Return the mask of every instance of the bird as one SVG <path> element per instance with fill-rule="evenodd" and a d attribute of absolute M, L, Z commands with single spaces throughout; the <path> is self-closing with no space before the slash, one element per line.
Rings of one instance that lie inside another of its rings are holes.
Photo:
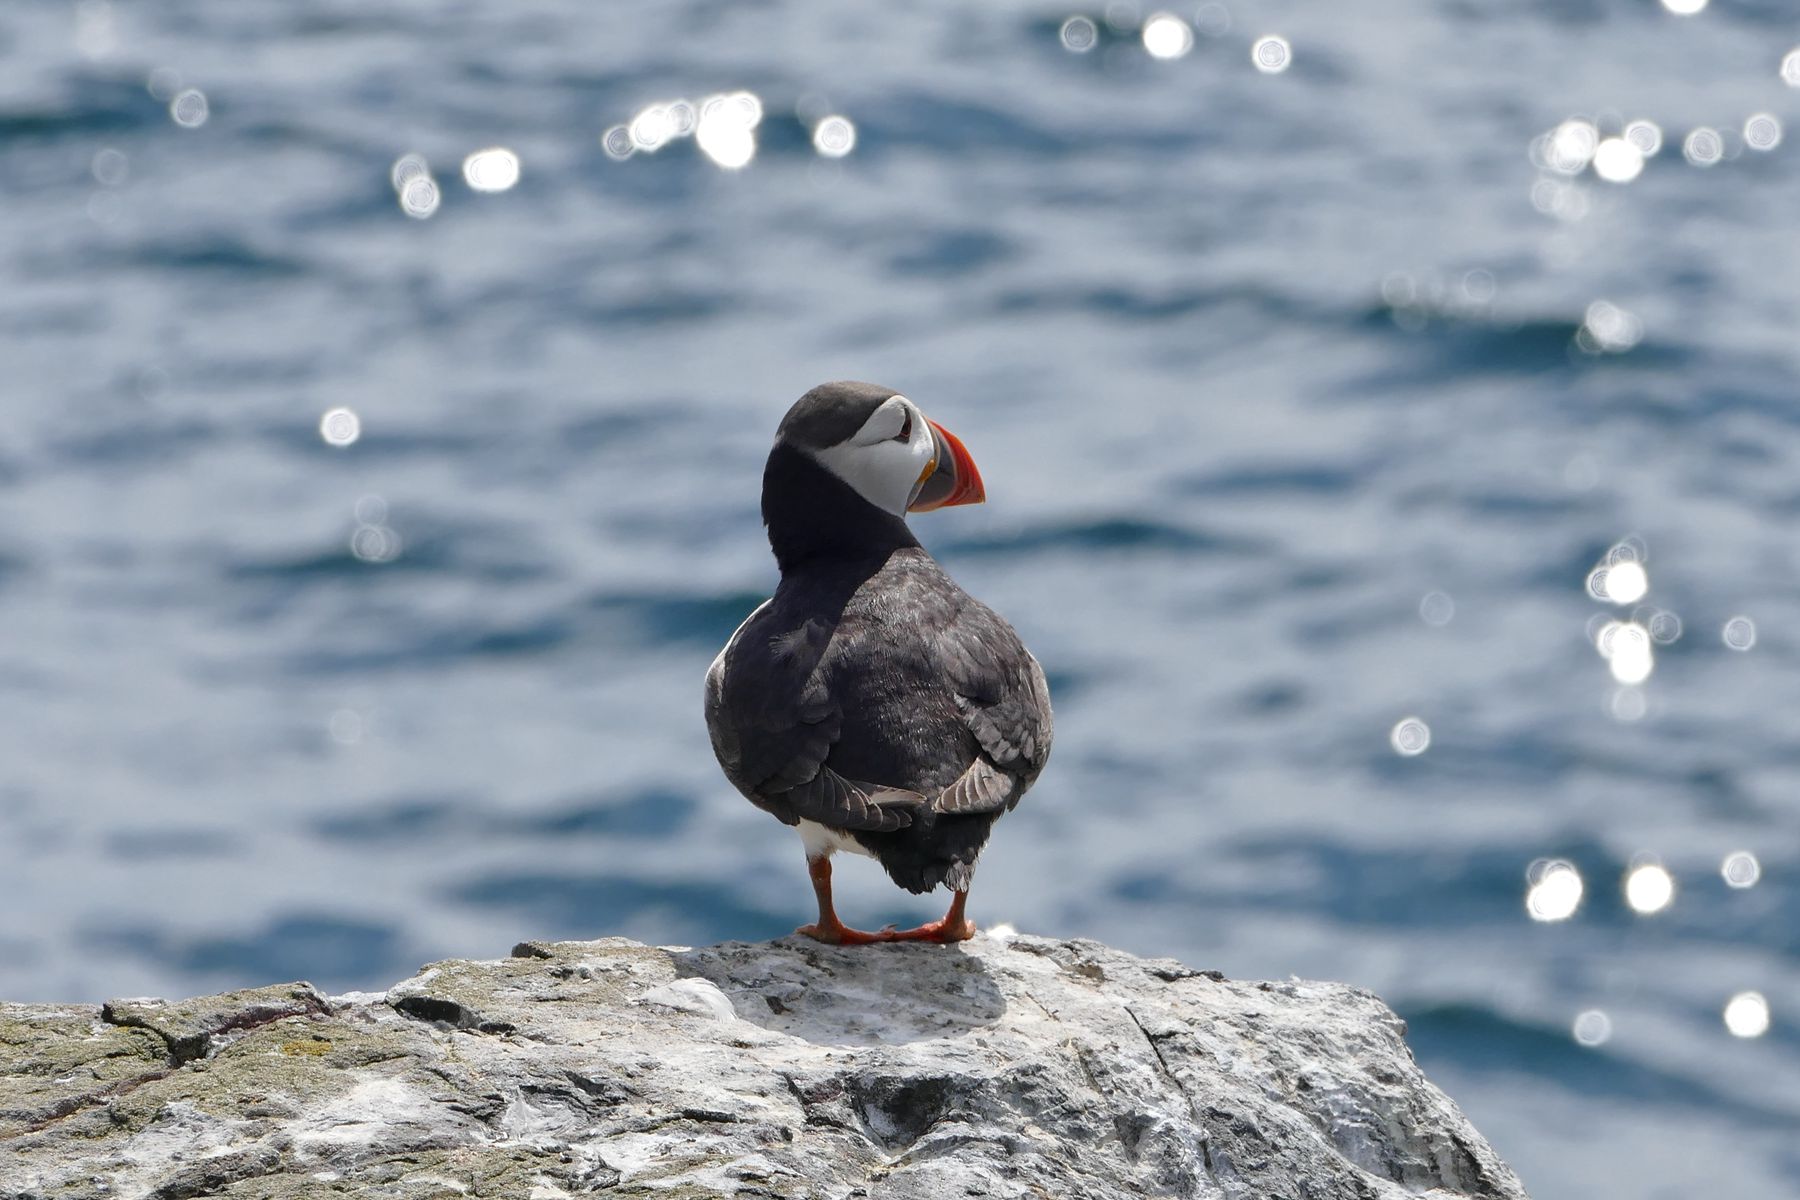
<path fill-rule="evenodd" d="M 965 910 L 976 864 L 997 819 L 1017 806 L 1045 766 L 1054 737 L 1046 674 L 1007 621 L 963 590 L 922 546 L 907 525 L 906 515 L 985 501 L 985 487 L 973 458 L 960 440 L 891 387 L 839 380 L 806 391 L 781 420 L 762 475 L 761 513 L 780 578 L 774 593 L 743 621 L 711 664 L 705 679 L 705 717 L 712 747 L 727 779 L 752 804 L 799 831 L 818 907 L 818 920 L 795 931 L 822 942 L 849 945 L 902 941 L 959 942 L 977 933 Z M 874 857 L 898 886 L 918 895 L 946 886 L 953 896 L 945 917 L 910 929 L 859 930 L 841 923 L 831 899 L 831 856 L 838 850 Z"/>

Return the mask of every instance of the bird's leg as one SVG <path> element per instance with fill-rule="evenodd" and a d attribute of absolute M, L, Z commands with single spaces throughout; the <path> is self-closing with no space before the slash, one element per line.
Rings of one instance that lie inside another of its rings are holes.
<path fill-rule="evenodd" d="M 894 936 L 890 931 L 871 933 L 850 928 L 842 924 L 834 910 L 831 892 L 831 868 L 829 856 L 822 855 L 808 860 L 808 868 L 819 906 L 819 917 L 817 923 L 800 927 L 795 932 L 825 943 L 845 945 L 867 944 L 892 940 Z"/>
<path fill-rule="evenodd" d="M 976 924 L 965 917 L 964 912 L 967 896 L 967 890 L 953 891 L 953 900 L 947 913 L 942 919 L 908 930 L 900 931 L 883 931 L 882 940 L 917 940 L 947 943 L 971 939 L 976 933 Z"/>

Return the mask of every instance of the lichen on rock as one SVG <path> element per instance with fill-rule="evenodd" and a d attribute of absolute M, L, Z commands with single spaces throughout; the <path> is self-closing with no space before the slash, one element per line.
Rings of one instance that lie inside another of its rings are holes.
<path fill-rule="evenodd" d="M 1232 1198 L 1524 1197 L 1517 1179 L 1411 1060 L 1398 1018 L 1370 994 L 1337 984 L 1236 982 L 1167 961 L 1144 961 L 1092 942 L 984 936 L 958 947 L 899 944 L 841 949 L 798 939 L 659 950 L 625 940 L 522 945 L 505 961 L 437 963 L 382 995 L 326 998 L 302 983 L 182 1002 L 117 1001 L 103 1007 L 0 1005 L 0 1200 L 107 1197 L 373 1198 L 630 1196 L 933 1199 L 947 1196 L 1121 1198 L 1153 1195 Z"/>

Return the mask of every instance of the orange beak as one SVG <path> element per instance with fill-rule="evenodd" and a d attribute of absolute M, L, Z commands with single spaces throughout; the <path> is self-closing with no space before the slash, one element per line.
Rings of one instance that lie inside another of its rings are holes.
<path fill-rule="evenodd" d="M 914 498 L 907 508 L 911 512 L 922 512 L 955 505 L 979 503 L 985 501 L 985 490 L 979 471 L 970 453 L 958 438 L 936 422 L 926 419 L 934 437 L 935 457 L 922 477 Z"/>

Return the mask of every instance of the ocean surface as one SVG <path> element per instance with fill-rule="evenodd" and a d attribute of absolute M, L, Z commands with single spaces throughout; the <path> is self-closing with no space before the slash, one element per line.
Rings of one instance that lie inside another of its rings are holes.
<path fill-rule="evenodd" d="M 1230 0 L 1194 5 L 714 3 L 7 0 L 0 27 L 0 997 L 28 1001 L 187 994 L 303 977 L 332 990 L 382 987 L 436 956 L 501 956 L 518 939 L 615 935 L 687 944 L 782 935 L 811 914 L 799 841 L 725 785 L 700 721 L 700 676 L 775 578 L 757 518 L 761 462 L 785 406 L 820 380 L 867 378 L 903 391 L 967 442 L 986 476 L 989 504 L 914 518 L 917 533 L 967 587 L 1013 620 L 1052 678 L 1057 749 L 1039 786 L 998 828 L 970 901 L 973 916 L 1252 976 L 1341 978 L 1380 992 L 1408 1021 L 1420 1061 L 1543 1199 L 1800 1195 L 1800 557 L 1800 153 L 1794 9 L 1783 0 L 1523 2 Z M 926 919 L 939 911 L 854 859 L 839 867 L 841 909 L 855 923 Z"/>

